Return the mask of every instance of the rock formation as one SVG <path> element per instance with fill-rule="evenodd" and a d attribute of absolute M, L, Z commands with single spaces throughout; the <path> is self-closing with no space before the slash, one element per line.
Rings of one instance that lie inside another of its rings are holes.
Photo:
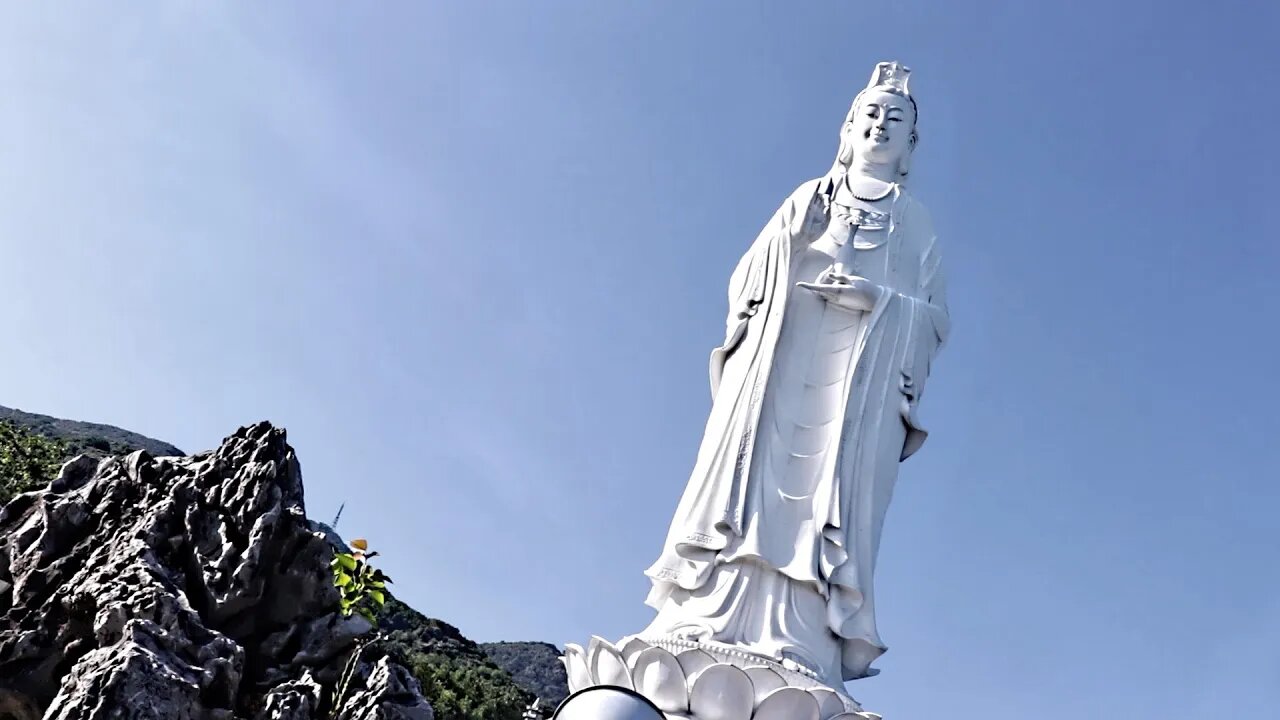
<path fill-rule="evenodd" d="M 263 423 L 240 429 L 216 450 L 187 457 L 154 457 L 143 449 L 122 457 L 80 457 L 68 462 L 48 488 L 20 495 L 0 511 L 0 715 L 15 719 L 94 720 L 101 718 L 208 720 L 306 720 L 324 718 L 422 720 L 433 715 L 411 674 L 386 659 L 362 663 L 340 708 L 333 708 L 332 692 L 357 639 L 372 629 L 361 617 L 341 617 L 328 566 L 333 550 L 322 533 L 313 532 L 306 518 L 300 468 L 282 430 Z"/>

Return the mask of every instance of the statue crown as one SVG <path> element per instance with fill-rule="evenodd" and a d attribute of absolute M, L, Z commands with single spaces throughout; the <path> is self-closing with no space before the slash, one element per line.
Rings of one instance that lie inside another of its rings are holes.
<path fill-rule="evenodd" d="M 910 96 L 908 85 L 911 69 L 896 61 L 881 62 L 876 65 L 866 89 L 881 88 L 891 89 L 905 96 Z"/>

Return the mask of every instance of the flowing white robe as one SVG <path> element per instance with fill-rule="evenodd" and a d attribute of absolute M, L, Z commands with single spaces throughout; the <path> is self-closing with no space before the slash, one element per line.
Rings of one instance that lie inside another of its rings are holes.
<path fill-rule="evenodd" d="M 886 289 L 872 311 L 852 312 L 832 306 L 794 283 L 815 280 L 833 253 L 820 191 L 821 179 L 803 184 L 774 215 L 738 265 L 731 279 L 725 343 L 711 354 L 713 404 L 699 454 L 659 559 L 647 571 L 654 585 L 646 602 L 660 611 L 642 637 L 669 635 L 726 643 L 779 660 L 792 660 L 832 684 L 872 674 L 869 664 L 885 650 L 875 626 L 872 582 L 881 529 L 901 461 L 916 451 L 927 436 L 917 417 L 918 402 L 931 364 L 949 329 L 937 244 L 926 210 L 899 187 L 894 187 L 887 239 L 874 250 L 858 251 L 856 273 Z"/>

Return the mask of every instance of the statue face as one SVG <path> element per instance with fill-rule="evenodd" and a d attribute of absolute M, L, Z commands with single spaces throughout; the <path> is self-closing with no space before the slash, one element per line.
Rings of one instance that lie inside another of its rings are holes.
<path fill-rule="evenodd" d="M 859 106 L 843 129 L 844 139 L 853 150 L 855 156 L 867 162 L 886 165 L 898 163 L 904 155 L 912 150 L 912 135 L 916 119 L 910 100 L 894 93 L 878 90 L 871 90 L 866 93 Z"/>

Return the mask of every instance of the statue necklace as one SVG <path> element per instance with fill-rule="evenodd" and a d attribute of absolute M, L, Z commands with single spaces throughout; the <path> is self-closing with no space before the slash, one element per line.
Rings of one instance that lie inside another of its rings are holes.
<path fill-rule="evenodd" d="M 870 241 L 858 236 L 859 230 L 870 231 L 884 230 L 891 225 L 891 212 L 885 212 L 867 208 L 854 208 L 834 202 L 841 189 L 847 191 L 850 196 L 859 201 L 872 205 L 890 196 L 898 186 L 894 183 L 888 183 L 884 192 L 865 196 L 853 190 L 848 174 L 838 181 L 829 178 L 820 190 L 824 196 L 826 206 L 831 210 L 835 205 L 844 208 L 849 212 L 842 219 L 849 229 L 848 234 L 836 240 L 838 246 L 843 246 L 852 241 L 853 249 L 868 250 L 878 248 L 888 240 L 887 235 L 876 241 Z"/>
<path fill-rule="evenodd" d="M 887 227 L 890 213 L 870 208 L 850 208 L 850 218 L 854 227 L 855 235 L 857 229 L 872 231 L 880 230 Z M 887 187 L 880 193 L 870 193 L 864 194 L 855 190 L 847 175 L 844 184 L 844 189 L 856 200 L 872 205 L 889 197 L 897 187 L 895 183 L 887 183 Z M 867 243 L 868 248 L 877 246 L 882 243 Z"/>
<path fill-rule="evenodd" d="M 884 199 L 892 193 L 894 188 L 894 184 L 890 184 L 888 188 L 882 193 L 873 197 L 863 197 L 851 188 L 849 188 L 851 195 L 855 198 L 864 202 L 870 203 L 874 203 Z"/>

